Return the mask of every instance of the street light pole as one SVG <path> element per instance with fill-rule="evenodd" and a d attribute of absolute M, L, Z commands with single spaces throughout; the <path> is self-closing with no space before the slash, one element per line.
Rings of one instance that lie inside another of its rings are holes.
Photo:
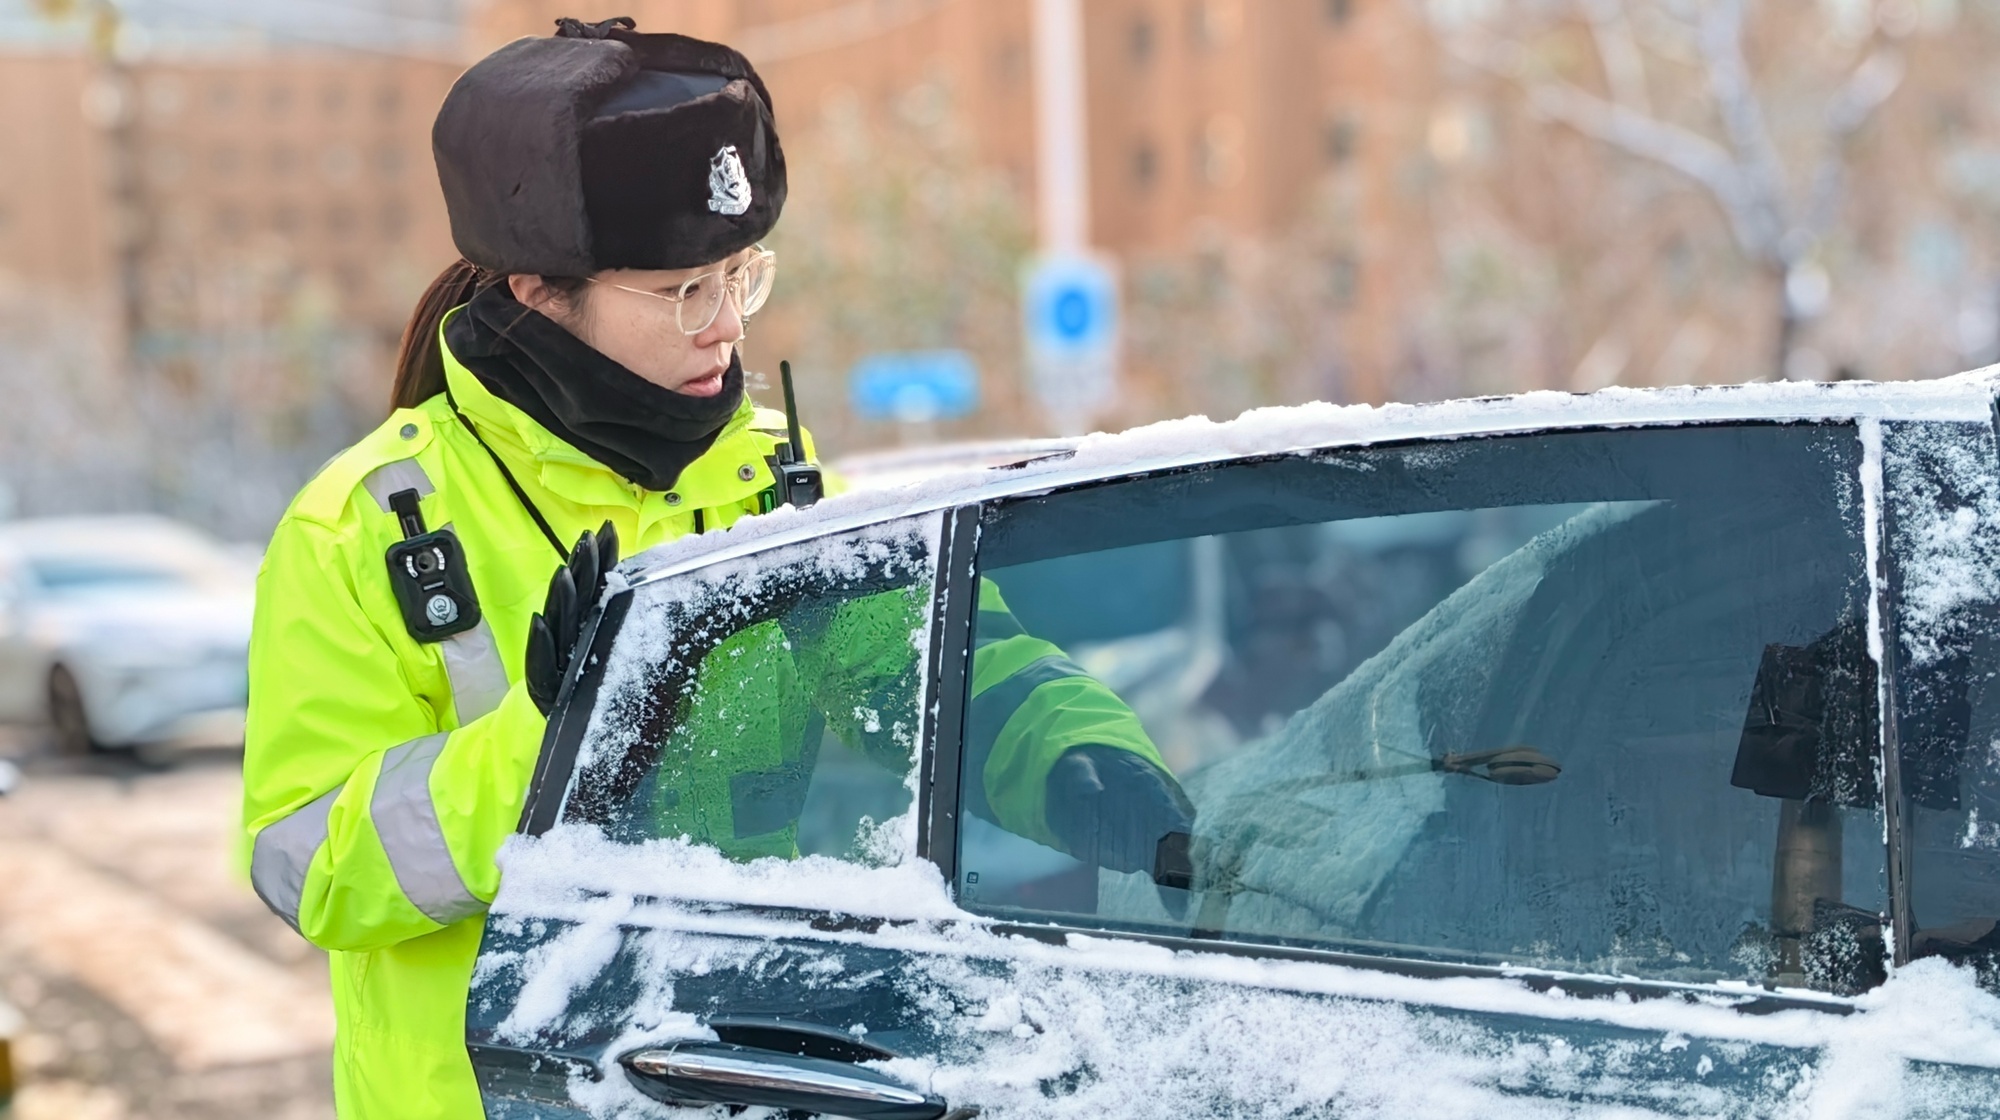
<path fill-rule="evenodd" d="M 1040 256 L 1023 276 L 1023 302 L 1028 384 L 1057 433 L 1082 434 L 1117 397 L 1119 350 L 1117 276 L 1114 262 L 1091 251 L 1087 101 L 1082 0 L 1032 0 Z"/>
<path fill-rule="evenodd" d="M 1047 254 L 1083 252 L 1089 245 L 1089 187 L 1081 0 L 1033 0 L 1033 61 L 1037 142 L 1037 195 L 1041 249 Z"/>

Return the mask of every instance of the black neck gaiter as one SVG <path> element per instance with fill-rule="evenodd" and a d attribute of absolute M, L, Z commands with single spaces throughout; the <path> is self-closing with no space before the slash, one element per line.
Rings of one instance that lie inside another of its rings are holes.
<path fill-rule="evenodd" d="M 547 317 L 520 304 L 502 284 L 484 289 L 446 327 L 445 340 L 451 351 L 494 395 L 518 408 L 555 435 L 636 484 L 656 492 L 672 489 L 684 469 L 709 449 L 743 400 L 744 382 L 740 354 L 733 355 L 719 395 L 696 398 L 657 386 L 596 350 Z"/>

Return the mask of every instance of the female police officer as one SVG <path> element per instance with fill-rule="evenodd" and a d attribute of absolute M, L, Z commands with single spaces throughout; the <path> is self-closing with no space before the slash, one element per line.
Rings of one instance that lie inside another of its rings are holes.
<path fill-rule="evenodd" d="M 486 906 L 498 889 L 497 849 L 518 821 L 562 663 L 621 540 L 644 548 L 766 509 L 783 418 L 747 402 L 737 343 L 770 289 L 776 261 L 757 244 L 778 220 L 788 184 L 766 89 L 746 59 L 727 47 L 674 35 L 638 35 L 630 21 L 562 22 L 555 37 L 516 41 L 470 68 L 442 103 L 433 146 L 461 261 L 432 284 L 405 335 L 391 418 L 309 481 L 275 531 L 259 580 L 245 762 L 244 825 L 252 843 L 251 879 L 268 906 L 330 955 L 337 1021 L 335 1094 L 343 1117 L 478 1117 L 482 1110 L 463 1042 L 464 1005 Z M 1064 743 L 1029 779 L 1047 784 L 1048 830 L 1074 852 L 1131 871 L 1164 834 L 1189 828 L 1187 804 L 1125 707 L 1099 686 L 1056 674 L 1050 687 L 1025 681 L 1022 723 Z"/>

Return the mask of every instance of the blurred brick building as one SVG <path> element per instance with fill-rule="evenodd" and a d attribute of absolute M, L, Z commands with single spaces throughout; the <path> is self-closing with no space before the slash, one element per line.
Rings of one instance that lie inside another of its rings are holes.
<path fill-rule="evenodd" d="M 276 270 L 322 290 L 343 317 L 391 334 L 400 330 L 416 292 L 453 255 L 429 150 L 429 129 L 436 106 L 459 71 L 457 63 L 360 54 L 275 52 L 240 60 L 162 59 L 136 67 L 136 148 L 145 216 L 146 304 L 158 325 L 205 322 L 223 309 L 209 305 L 245 293 L 263 299 L 264 314 L 277 314 L 291 292 L 264 288 L 262 276 Z M 205 292 L 204 283 L 251 285 L 246 293 Z"/>
<path fill-rule="evenodd" d="M 453 254 L 427 141 L 435 107 L 463 65 L 457 0 L 368 0 L 257 7 L 211 0 L 83 0 L 66 6 L 35 0 L 0 0 L 0 267 L 0 507 L 24 514 L 141 508 L 179 514 L 239 540 L 260 538 L 314 467 L 381 419 L 395 346 L 418 291 Z"/>
<path fill-rule="evenodd" d="M 1418 14 L 1398 0 L 1083 0 L 1092 242 L 1128 263 L 1224 254 L 1236 243 L 1282 237 L 1315 208 L 1327 233 L 1288 264 L 1336 323 L 1345 384 L 1332 387 L 1342 396 L 1378 400 L 1398 355 L 1396 304 L 1423 280 L 1421 255 L 1398 251 L 1407 229 L 1423 215 L 1411 194 L 1412 156 L 1428 143 L 1437 59 Z M 886 107 L 919 82 L 943 81 L 981 160 L 1007 171 L 1023 199 L 1032 199 L 1035 151 L 1030 0 L 633 0 L 616 9 L 649 31 L 669 30 L 730 42 L 751 57 L 771 88 L 782 124 L 796 131 L 835 95 Z M 556 16 L 588 14 L 568 0 L 486 0 L 471 12 L 471 41 L 483 51 L 517 36 L 547 34 Z"/>
<path fill-rule="evenodd" d="M 393 340 L 420 285 L 453 255 L 427 150 L 433 108 L 465 62 L 518 35 L 547 33 L 555 16 L 582 11 L 566 0 L 468 0 L 463 41 L 408 52 L 385 32 L 379 49 L 331 48 L 309 42 L 158 46 L 110 64 L 81 43 L 10 44 L 0 35 L 0 88 L 10 106 L 33 106 L 0 121 L 0 273 L 122 308 L 140 354 L 172 357 L 218 335 L 311 320 L 341 324 L 379 351 Z M 1378 399 L 1400 355 L 1396 308 L 1423 279 L 1401 231 L 1422 215 L 1407 190 L 1411 149 L 1425 144 L 1434 58 L 1420 24 L 1393 0 L 1088 0 L 1084 2 L 1092 243 L 1121 257 L 1133 283 L 1148 260 L 1218 268 L 1235 246 L 1280 237 L 1312 209 L 1323 233 L 1287 263 L 1329 316 L 1345 383 L 1286 392 Z M 943 84 L 979 163 L 1004 173 L 1025 207 L 1034 198 L 1032 0 L 635 0 L 623 7 L 647 30 L 675 30 L 737 44 L 763 69 L 791 135 L 808 133 L 835 98 L 883 108 L 924 83 Z M 1133 353 L 1136 376 L 1147 378 L 1145 354 Z"/>
<path fill-rule="evenodd" d="M 429 153 L 428 133 L 435 107 L 461 68 L 455 57 L 423 57 L 332 47 L 233 43 L 207 50 L 173 47 L 100 53 L 82 42 L 0 43 L 0 94 L 10 111 L 0 117 L 0 277 L 103 310 L 135 332 L 128 342 L 139 357 L 172 358 L 222 331 L 242 336 L 310 319 L 336 324 L 375 347 L 395 341 L 417 291 L 453 253 Z"/>

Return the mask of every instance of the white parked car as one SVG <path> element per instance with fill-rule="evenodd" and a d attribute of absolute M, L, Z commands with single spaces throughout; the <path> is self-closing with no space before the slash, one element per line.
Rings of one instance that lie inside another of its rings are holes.
<path fill-rule="evenodd" d="M 19 520 L 0 524 L 0 721 L 50 724 L 60 749 L 71 753 L 188 741 L 240 743 L 247 689 L 246 659 L 256 569 L 253 560 L 186 525 L 149 514 Z"/>

